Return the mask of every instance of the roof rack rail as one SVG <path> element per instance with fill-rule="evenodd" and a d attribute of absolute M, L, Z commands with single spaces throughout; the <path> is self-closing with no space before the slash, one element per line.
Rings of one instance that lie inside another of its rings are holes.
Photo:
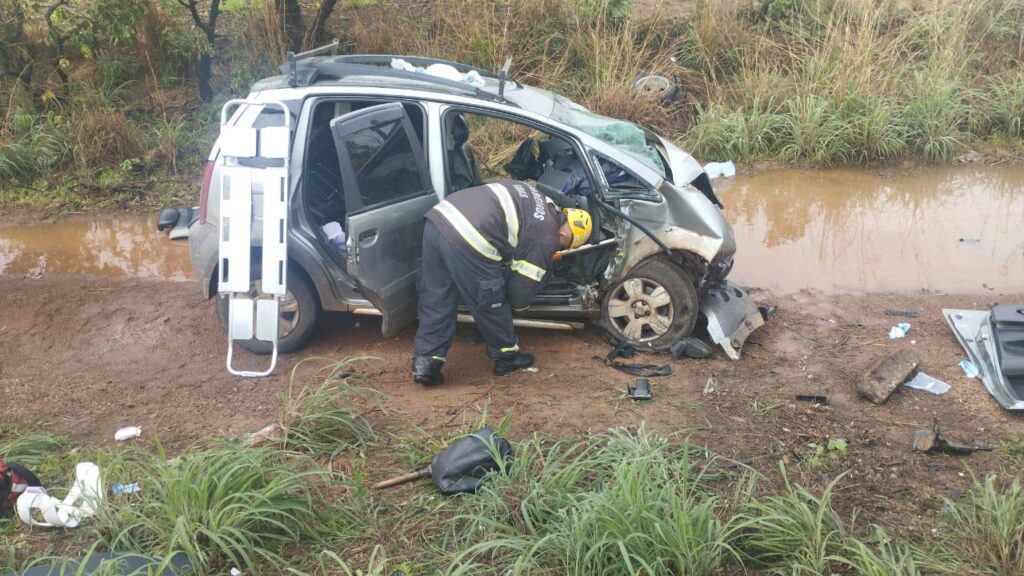
<path fill-rule="evenodd" d="M 334 59 L 321 59 L 311 62 L 292 62 L 282 65 L 282 71 L 290 72 L 289 85 L 293 87 L 301 85 L 310 85 L 322 76 L 339 79 L 351 76 L 373 76 L 409 80 L 421 83 L 432 84 L 436 86 L 458 91 L 477 98 L 490 101 L 504 101 L 496 95 L 466 83 L 436 76 L 376 65 L 358 64 L 343 61 L 339 62 Z"/>
<path fill-rule="evenodd" d="M 304 59 L 323 55 L 329 52 L 331 56 L 336 56 L 338 48 L 340 43 L 337 37 L 331 43 L 320 47 L 303 52 L 297 53 L 291 51 L 287 52 L 287 62 L 289 69 L 289 86 L 294 87 L 298 86 L 297 71 L 297 62 Z"/>

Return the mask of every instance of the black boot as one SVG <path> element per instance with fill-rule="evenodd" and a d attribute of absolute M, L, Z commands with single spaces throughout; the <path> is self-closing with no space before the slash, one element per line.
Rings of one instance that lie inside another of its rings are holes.
<path fill-rule="evenodd" d="M 530 354 L 517 352 L 504 355 L 495 360 L 495 366 L 494 371 L 495 375 L 502 376 L 510 374 L 520 369 L 532 366 L 534 362 L 534 357 Z"/>
<path fill-rule="evenodd" d="M 444 360 L 427 356 L 413 356 L 412 367 L 414 381 L 425 386 L 432 386 L 439 385 L 444 383 L 444 377 L 441 371 L 444 364 Z"/>

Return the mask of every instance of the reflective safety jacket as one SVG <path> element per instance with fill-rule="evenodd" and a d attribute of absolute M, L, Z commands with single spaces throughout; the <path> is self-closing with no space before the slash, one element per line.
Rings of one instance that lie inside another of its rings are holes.
<path fill-rule="evenodd" d="M 426 213 L 426 218 L 432 222 L 446 239 L 483 258 L 508 265 L 511 273 L 507 288 L 508 298 L 513 309 L 523 309 L 529 306 L 535 294 L 544 283 L 555 253 L 559 248 L 558 230 L 566 219 L 561 211 L 528 183 L 504 178 L 496 182 L 457 191 Z"/>

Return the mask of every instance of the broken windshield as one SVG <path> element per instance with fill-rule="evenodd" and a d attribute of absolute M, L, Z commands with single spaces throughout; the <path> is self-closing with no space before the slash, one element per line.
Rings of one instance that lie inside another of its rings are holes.
<path fill-rule="evenodd" d="M 665 170 L 658 152 L 654 147 L 648 144 L 645 131 L 631 122 L 606 117 L 592 112 L 580 105 L 564 97 L 555 95 L 553 108 L 551 114 L 552 118 L 581 130 L 599 139 L 623 150 L 664 176 Z"/>

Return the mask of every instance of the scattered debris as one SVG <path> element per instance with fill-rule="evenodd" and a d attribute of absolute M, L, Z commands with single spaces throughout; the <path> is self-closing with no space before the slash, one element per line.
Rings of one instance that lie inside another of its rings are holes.
<path fill-rule="evenodd" d="M 440 63 L 431 64 L 425 67 L 419 67 L 415 66 L 401 58 L 393 58 L 390 63 L 391 68 L 409 72 L 425 74 L 442 78 L 456 82 L 464 82 L 472 86 L 481 87 L 485 84 L 484 80 L 476 70 L 472 70 L 467 73 L 461 73 L 455 67 L 448 64 Z"/>
<path fill-rule="evenodd" d="M 1024 331 L 1024 304 L 996 304 L 989 311 L 975 310 L 943 309 L 943 314 L 976 371 L 977 370 L 986 389 L 1002 407 L 1008 410 L 1024 410 Z"/>
<path fill-rule="evenodd" d="M 536 367 L 526 367 L 528 368 L 524 368 L 520 371 L 530 373 L 536 373 L 540 370 Z"/>
<path fill-rule="evenodd" d="M 606 356 L 604 359 L 596 356 L 594 358 L 602 361 L 608 366 L 617 369 L 631 375 L 639 377 L 646 377 L 667 376 L 672 374 L 671 366 L 666 364 L 662 365 L 647 364 L 637 363 L 629 364 L 618 361 L 617 358 L 632 358 L 636 353 L 635 348 L 631 345 L 624 341 L 620 341 Z"/>
<path fill-rule="evenodd" d="M 74 528 L 80 525 L 81 521 L 94 515 L 97 504 L 104 499 L 99 467 L 91 462 L 83 462 L 76 465 L 76 481 L 64 500 L 59 500 L 49 495 L 42 486 L 28 487 L 17 501 L 17 513 L 22 522 L 29 526 Z M 40 515 L 43 520 L 36 520 Z"/>
<path fill-rule="evenodd" d="M 916 309 L 901 310 L 893 309 L 885 309 L 884 314 L 888 316 L 900 317 L 904 317 L 913 319 L 919 317 L 921 311 Z"/>
<path fill-rule="evenodd" d="M 670 350 L 673 357 L 678 360 L 685 358 L 702 359 L 710 357 L 714 351 L 708 344 L 696 337 L 691 336 L 682 339 L 671 346 Z"/>
<path fill-rule="evenodd" d="M 857 389 L 860 394 L 876 404 L 882 404 L 889 398 L 894 391 L 908 379 L 920 363 L 920 358 L 915 352 L 908 350 L 901 350 L 879 360 L 857 384 Z"/>
<path fill-rule="evenodd" d="M 702 391 L 702 395 L 706 396 L 715 392 L 716 390 L 716 382 L 714 376 L 709 376 Z"/>
<path fill-rule="evenodd" d="M 889 339 L 900 339 L 904 338 L 911 329 L 910 323 L 899 323 L 891 328 L 889 334 Z"/>
<path fill-rule="evenodd" d="M 681 78 L 677 75 L 672 78 L 657 74 L 645 72 L 640 72 L 632 85 L 634 93 L 646 99 L 660 102 L 664 104 L 671 104 L 679 100 L 683 94 Z"/>
<path fill-rule="evenodd" d="M 980 375 L 980 373 L 977 367 L 974 363 L 967 359 L 960 359 L 959 365 L 962 369 L 966 377 L 971 379 L 976 378 Z"/>
<path fill-rule="evenodd" d="M 950 390 L 950 385 L 923 372 L 918 372 L 915 377 L 905 383 L 905 387 L 926 391 L 936 395 L 940 395 L 944 394 Z"/>
<path fill-rule="evenodd" d="M 243 436 L 243 443 L 249 447 L 253 447 L 274 442 L 280 438 L 284 430 L 280 424 L 275 423 L 264 427 L 258 431 L 253 433 L 248 433 Z"/>
<path fill-rule="evenodd" d="M 975 444 L 970 445 L 948 440 L 941 437 L 939 421 L 935 418 L 932 429 L 923 429 L 915 432 L 913 443 L 913 449 L 918 452 L 935 453 L 942 453 L 958 455 L 966 455 L 978 451 L 991 451 L 991 448 L 979 446 Z"/>
<path fill-rule="evenodd" d="M 128 484 L 124 484 L 117 482 L 112 485 L 111 490 L 114 495 L 124 495 L 137 493 L 141 491 L 141 487 L 139 483 L 135 482 Z"/>
<path fill-rule="evenodd" d="M 724 176 L 725 177 L 733 177 L 736 173 L 736 168 L 734 162 L 730 160 L 725 162 L 711 162 L 704 165 L 704 169 L 709 179 L 713 179 Z"/>
<path fill-rule="evenodd" d="M 983 158 L 981 153 L 973 150 L 969 150 L 958 158 L 958 161 L 962 163 L 971 164 L 980 162 Z"/>
<path fill-rule="evenodd" d="M 767 322 L 775 313 L 777 311 L 777 307 L 773 305 L 769 305 L 765 306 L 761 306 L 758 308 L 762 316 L 763 320 Z"/>
<path fill-rule="evenodd" d="M 627 386 L 627 397 L 628 397 L 634 400 L 650 400 L 652 396 L 649 379 L 644 378 L 638 378 L 635 382 L 635 386 Z"/>
<path fill-rule="evenodd" d="M 136 426 L 130 426 L 128 427 L 123 427 L 116 431 L 115 436 L 115 441 L 123 442 L 135 438 L 140 437 L 142 432 L 141 428 Z"/>
<path fill-rule="evenodd" d="M 796 395 L 795 398 L 798 401 L 812 402 L 813 403 L 823 405 L 828 405 L 828 400 L 827 396 L 821 395 Z"/>
<path fill-rule="evenodd" d="M 499 456 L 506 466 L 512 463 L 514 457 L 511 446 L 508 441 L 495 435 L 491 427 L 485 427 L 474 433 L 466 436 L 452 444 L 434 457 L 430 465 L 420 470 L 376 483 L 372 488 L 379 489 L 394 486 L 430 476 L 439 490 L 446 495 L 477 492 L 482 479 L 488 472 L 501 469 L 503 465 L 494 459 L 495 455 Z"/>
<path fill-rule="evenodd" d="M 965 245 L 976 245 L 981 243 L 981 239 L 977 238 L 966 238 L 960 237 L 959 242 Z"/>
<path fill-rule="evenodd" d="M 36 475 L 24 466 L 13 462 L 5 462 L 0 457 L 0 519 L 13 514 L 18 498 L 30 487 L 40 487 L 41 483 Z"/>

